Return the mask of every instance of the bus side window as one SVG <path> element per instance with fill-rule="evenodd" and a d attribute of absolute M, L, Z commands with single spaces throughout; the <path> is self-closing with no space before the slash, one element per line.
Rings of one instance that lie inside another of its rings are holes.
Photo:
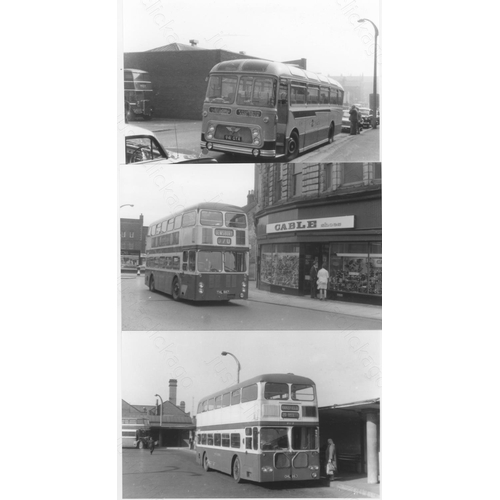
<path fill-rule="evenodd" d="M 245 429 L 245 436 L 246 434 L 245 443 L 245 448 L 248 449 L 252 449 L 252 428 L 250 427 L 246 428 Z"/>
<path fill-rule="evenodd" d="M 253 429 L 253 449 L 256 450 L 258 449 L 258 429 L 259 428 L 255 427 Z"/>
<path fill-rule="evenodd" d="M 188 266 L 189 271 L 195 271 L 196 267 L 196 263 L 195 265 L 196 259 L 196 253 L 194 250 L 190 250 L 192 251 L 189 251 L 189 268 Z"/>
<path fill-rule="evenodd" d="M 187 271 L 187 265 L 188 255 L 188 251 L 183 251 L 183 258 L 182 269 L 183 271 Z"/>

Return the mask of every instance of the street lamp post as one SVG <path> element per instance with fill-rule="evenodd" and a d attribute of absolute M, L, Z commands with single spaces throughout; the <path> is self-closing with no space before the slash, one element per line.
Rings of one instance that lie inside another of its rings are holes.
<path fill-rule="evenodd" d="M 155 394 L 155 398 L 156 397 L 160 398 L 161 403 L 160 412 L 160 428 L 162 424 L 162 415 L 163 401 L 160 395 L 159 394 Z"/>
<path fill-rule="evenodd" d="M 233 354 L 229 352 L 224 351 L 220 353 L 223 356 L 229 355 L 233 357 L 235 360 L 237 364 L 237 383 L 239 383 L 240 379 L 240 373 L 241 367 L 240 363 L 237 358 Z"/>
<path fill-rule="evenodd" d="M 376 118 L 378 105 L 377 92 L 377 38 L 379 34 L 379 31 L 377 27 L 371 20 L 367 19 L 359 19 L 358 22 L 367 22 L 371 23 L 374 28 L 375 35 L 374 52 L 374 72 L 373 91 L 374 99 L 373 97 L 374 106 L 372 118 L 372 128 L 375 129 L 377 128 Z"/>

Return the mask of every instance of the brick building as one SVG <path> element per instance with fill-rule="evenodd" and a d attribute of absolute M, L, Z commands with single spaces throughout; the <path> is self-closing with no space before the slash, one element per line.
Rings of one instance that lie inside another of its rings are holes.
<path fill-rule="evenodd" d="M 255 196 L 258 206 L 255 215 L 257 238 L 257 288 L 273 292 L 298 295 L 308 295 L 311 289 L 309 271 L 316 260 L 320 267 L 325 264 L 330 276 L 327 293 L 329 299 L 378 304 L 382 302 L 382 252 L 381 163 L 277 164 L 258 164 L 255 191 Z"/>
<path fill-rule="evenodd" d="M 120 246 L 121 254 L 121 269 L 124 271 L 136 271 L 138 266 L 142 265 L 142 259 L 141 255 L 145 254 L 146 237 L 148 229 L 148 227 L 143 225 L 143 215 L 141 214 L 139 219 L 121 218 L 120 221 L 120 232 L 121 242 Z"/>

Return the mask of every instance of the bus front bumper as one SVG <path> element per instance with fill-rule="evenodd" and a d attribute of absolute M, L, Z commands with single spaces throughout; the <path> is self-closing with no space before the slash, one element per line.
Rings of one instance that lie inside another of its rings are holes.
<path fill-rule="evenodd" d="M 200 145 L 202 150 L 226 152 L 236 154 L 240 154 L 255 157 L 255 158 L 259 157 L 274 158 L 278 156 L 275 149 L 270 149 L 266 148 L 267 144 L 265 143 L 263 149 L 257 148 L 253 148 L 250 146 L 238 146 L 230 144 L 226 144 L 210 142 L 206 142 L 202 141 Z"/>

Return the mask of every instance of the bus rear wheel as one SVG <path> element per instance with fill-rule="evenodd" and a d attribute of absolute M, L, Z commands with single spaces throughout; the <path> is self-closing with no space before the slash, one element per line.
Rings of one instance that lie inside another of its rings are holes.
<path fill-rule="evenodd" d="M 289 161 L 294 159 L 297 158 L 299 151 L 299 140 L 298 136 L 296 132 L 292 132 L 287 144 L 287 152 L 286 161 Z"/>
<path fill-rule="evenodd" d="M 205 453 L 203 460 L 203 467 L 206 472 L 209 472 L 211 470 L 209 464 L 208 457 Z"/>
<path fill-rule="evenodd" d="M 331 123 L 328 134 L 328 143 L 330 143 L 330 144 L 334 142 L 334 125 L 335 124 Z"/>
<path fill-rule="evenodd" d="M 152 274 L 149 279 L 149 289 L 151 292 L 155 292 L 156 291 L 155 289 L 154 278 Z"/>
<path fill-rule="evenodd" d="M 236 457 L 233 463 L 232 473 L 233 479 L 234 479 L 236 483 L 240 483 L 242 481 L 241 476 L 241 469 L 240 462 L 238 457 Z"/>
<path fill-rule="evenodd" d="M 172 286 L 172 296 L 175 301 L 178 301 L 180 298 L 180 286 L 179 282 L 177 278 L 174 278 L 174 280 Z"/>

